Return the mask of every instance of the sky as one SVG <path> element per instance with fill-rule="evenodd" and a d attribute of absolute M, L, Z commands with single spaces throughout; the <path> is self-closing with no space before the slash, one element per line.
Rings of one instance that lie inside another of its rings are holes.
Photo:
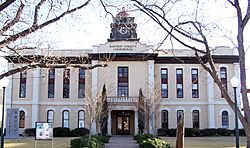
<path fill-rule="evenodd" d="M 33 40 L 43 42 L 42 46 L 46 48 L 61 49 L 91 49 L 93 45 L 97 45 L 106 43 L 110 33 L 110 23 L 112 23 L 112 16 L 106 13 L 98 0 L 93 0 L 88 6 L 71 15 L 64 18 L 56 23 L 45 28 L 28 37 Z M 201 0 L 198 6 L 195 0 L 186 0 L 183 2 L 178 3 L 178 5 L 170 3 L 168 7 L 173 9 L 166 16 L 171 20 L 193 18 L 195 13 L 194 8 L 199 11 L 196 14 L 197 19 L 203 23 L 208 25 L 208 33 L 209 45 L 213 48 L 217 46 L 227 46 L 234 47 L 229 38 L 235 41 L 236 37 L 236 29 L 235 10 L 224 0 Z M 118 13 L 124 6 L 131 16 L 134 16 L 137 24 L 137 35 L 141 43 L 145 43 L 148 45 L 154 45 L 156 48 L 161 43 L 166 34 L 162 32 L 164 31 L 143 13 L 135 10 L 134 4 L 126 0 L 107 0 L 108 4 L 107 10 L 114 15 Z M 248 23 L 245 32 L 245 47 L 247 51 L 246 60 L 248 77 L 250 78 L 250 54 L 249 50 L 250 44 L 246 42 L 250 37 L 250 23 Z M 169 49 L 172 47 L 168 39 L 161 47 L 163 49 Z M 185 48 L 177 44 L 176 43 L 174 48 Z M 183 14 L 189 14 L 184 17 L 178 17 Z M 5 65 L 1 60 L 0 67 Z M 217 24 L 220 28 L 215 28 Z M 249 80 L 248 80 L 249 88 L 250 86 Z M 223 36 L 227 34 L 227 37 Z"/>

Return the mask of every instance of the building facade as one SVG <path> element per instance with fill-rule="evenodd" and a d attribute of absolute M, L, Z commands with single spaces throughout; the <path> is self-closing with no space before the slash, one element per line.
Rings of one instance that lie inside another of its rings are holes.
<path fill-rule="evenodd" d="M 6 100 L 7 108 L 19 108 L 19 125 L 20 133 L 26 128 L 30 128 L 35 127 L 35 122 L 53 122 L 54 127 L 68 127 L 71 129 L 84 127 L 89 128 L 93 134 L 100 132 L 100 124 L 97 119 L 90 121 L 94 115 L 89 113 L 88 106 L 92 105 L 94 109 L 96 100 L 102 95 L 103 86 L 105 85 L 108 105 L 108 135 L 123 134 L 127 134 L 134 135 L 138 133 L 138 110 L 139 90 L 142 89 L 143 98 L 145 102 L 151 102 L 150 113 L 154 112 L 150 124 L 146 128 L 150 132 L 154 132 L 154 129 L 163 128 L 176 128 L 178 115 L 184 113 L 185 127 L 192 128 L 225 128 L 234 129 L 234 113 L 227 104 L 220 91 L 209 74 L 204 70 L 195 57 L 193 50 L 183 49 L 178 49 L 164 50 L 157 52 L 152 49 L 152 46 L 140 43 L 139 38 L 137 38 L 135 18 L 128 15 L 125 11 L 121 11 L 116 16 L 111 24 L 111 33 L 107 43 L 96 46 L 88 50 L 45 50 L 39 51 L 23 52 L 24 57 L 31 59 L 38 59 L 46 56 L 49 62 L 53 59 L 57 59 L 57 63 L 78 65 L 80 68 L 73 67 L 63 68 L 36 68 L 17 73 L 10 77 L 10 82 L 8 86 Z M 214 61 L 220 78 L 230 94 L 233 96 L 233 89 L 230 84 L 230 79 L 234 76 L 239 77 L 239 69 L 238 56 L 234 49 L 226 47 L 218 47 L 213 50 Z M 27 60 L 20 60 L 13 56 L 9 56 L 9 70 L 30 62 Z M 92 65 L 107 64 L 107 67 L 102 67 L 91 69 L 82 69 L 81 66 Z M 240 99 L 238 99 L 238 106 L 240 106 Z"/>

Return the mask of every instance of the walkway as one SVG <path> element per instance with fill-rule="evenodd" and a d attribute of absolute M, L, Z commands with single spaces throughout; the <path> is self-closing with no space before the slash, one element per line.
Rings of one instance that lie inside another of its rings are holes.
<path fill-rule="evenodd" d="M 105 145 L 105 148 L 137 148 L 139 147 L 136 141 L 137 140 L 133 140 L 133 136 L 116 135 L 112 135 L 112 136 L 108 144 Z"/>

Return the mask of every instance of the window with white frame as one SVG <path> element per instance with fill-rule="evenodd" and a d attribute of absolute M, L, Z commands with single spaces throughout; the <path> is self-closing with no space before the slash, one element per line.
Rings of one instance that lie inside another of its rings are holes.
<path fill-rule="evenodd" d="M 184 97 L 183 94 L 183 69 L 179 68 L 177 68 L 176 71 L 176 86 L 177 98 L 183 98 Z"/>
<path fill-rule="evenodd" d="M 224 110 L 222 113 L 222 128 L 229 128 L 229 119 L 228 112 Z"/>
<path fill-rule="evenodd" d="M 62 127 L 69 128 L 69 111 L 68 110 L 64 110 L 62 113 Z"/>
<path fill-rule="evenodd" d="M 222 84 L 227 91 L 227 71 L 226 67 L 221 67 L 220 70 L 220 77 Z M 223 94 L 221 92 L 221 97 L 224 98 Z"/>
<path fill-rule="evenodd" d="M 84 128 L 85 126 L 85 112 L 83 110 L 79 110 L 78 113 L 78 128 Z"/>
<path fill-rule="evenodd" d="M 48 110 L 47 113 L 47 122 L 49 122 L 53 123 L 54 121 L 54 111 L 52 110 Z"/>
<path fill-rule="evenodd" d="M 166 110 L 162 110 L 161 115 L 162 128 L 168 128 L 168 111 Z"/>
<path fill-rule="evenodd" d="M 19 93 L 19 97 L 21 98 L 25 98 L 26 96 L 26 90 L 27 76 L 27 71 L 23 71 L 21 72 L 20 73 L 20 78 Z"/>
<path fill-rule="evenodd" d="M 199 110 L 193 110 L 192 114 L 193 124 L 193 128 L 199 128 Z"/>
<path fill-rule="evenodd" d="M 184 117 L 184 111 L 182 110 L 177 110 L 177 125 L 182 116 Z"/>
<path fill-rule="evenodd" d="M 161 68 L 161 97 L 164 98 L 168 98 L 168 69 L 166 68 Z"/>
<path fill-rule="evenodd" d="M 199 88 L 198 73 L 198 69 L 196 68 L 192 68 L 191 71 L 192 86 L 192 98 L 198 98 L 199 96 Z"/>

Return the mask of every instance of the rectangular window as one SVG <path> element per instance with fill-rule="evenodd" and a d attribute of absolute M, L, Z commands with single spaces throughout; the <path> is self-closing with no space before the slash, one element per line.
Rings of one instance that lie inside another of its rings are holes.
<path fill-rule="evenodd" d="M 47 122 L 49 122 L 53 123 L 54 121 L 54 111 L 52 110 L 48 110 L 47 113 Z"/>
<path fill-rule="evenodd" d="M 27 71 L 22 71 L 24 72 L 20 72 L 20 79 L 19 94 L 20 99 L 21 98 L 25 98 L 26 96 L 26 87 L 27 75 Z"/>
<path fill-rule="evenodd" d="M 168 128 L 168 111 L 167 110 L 163 110 L 161 114 L 162 128 Z"/>
<path fill-rule="evenodd" d="M 70 89 L 70 70 L 68 69 L 64 69 L 63 76 L 63 98 L 69 98 L 69 95 L 70 91 L 69 93 Z"/>
<path fill-rule="evenodd" d="M 55 69 L 49 69 L 48 74 L 48 98 L 54 98 L 55 86 Z"/>
<path fill-rule="evenodd" d="M 227 71 L 226 67 L 221 67 L 220 70 L 220 75 L 221 81 L 226 91 L 227 89 Z M 224 98 L 224 96 L 221 92 L 221 97 Z"/>
<path fill-rule="evenodd" d="M 193 128 L 199 128 L 199 111 L 198 110 L 194 110 L 192 113 L 193 123 Z"/>
<path fill-rule="evenodd" d="M 84 69 L 79 69 L 79 77 L 78 92 L 78 98 L 84 98 L 85 96 L 85 73 Z"/>
<path fill-rule="evenodd" d="M 198 69 L 191 69 L 191 73 L 192 83 L 192 98 L 199 98 L 199 88 L 198 73 Z"/>
<path fill-rule="evenodd" d="M 69 111 L 68 110 L 64 110 L 63 112 L 63 116 L 62 121 L 63 119 L 62 126 L 62 127 L 69 128 Z"/>
<path fill-rule="evenodd" d="M 118 67 L 118 96 L 125 97 L 123 96 L 127 96 L 129 95 L 128 86 L 128 67 Z"/>
<path fill-rule="evenodd" d="M 161 97 L 164 98 L 168 98 L 168 69 L 166 68 L 162 68 L 161 71 Z"/>
<path fill-rule="evenodd" d="M 83 110 L 79 110 L 81 111 L 78 111 L 78 128 L 84 128 L 85 126 L 84 119 L 85 121 L 84 117 L 85 119 L 85 112 Z"/>
<path fill-rule="evenodd" d="M 176 70 L 176 86 L 177 98 L 183 98 L 183 69 L 179 69 L 181 68 L 177 69 Z"/>
<path fill-rule="evenodd" d="M 177 126 L 179 121 L 183 116 L 184 119 L 184 111 L 182 110 L 177 110 Z"/>

